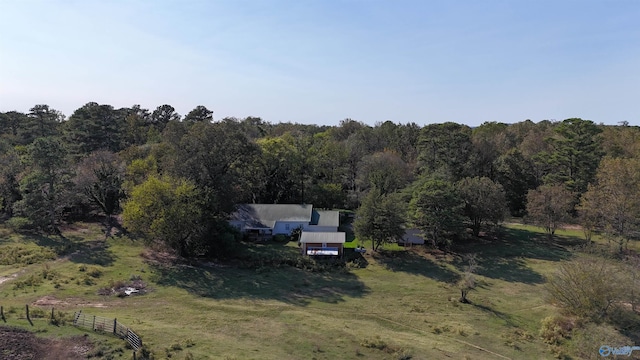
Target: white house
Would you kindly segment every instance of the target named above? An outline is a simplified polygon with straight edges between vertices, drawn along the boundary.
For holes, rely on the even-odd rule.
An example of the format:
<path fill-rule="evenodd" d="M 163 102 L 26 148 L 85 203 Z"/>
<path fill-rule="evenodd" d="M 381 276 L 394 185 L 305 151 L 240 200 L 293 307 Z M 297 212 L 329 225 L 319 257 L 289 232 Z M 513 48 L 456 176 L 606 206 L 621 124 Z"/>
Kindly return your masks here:
<path fill-rule="evenodd" d="M 339 211 L 315 210 L 311 204 L 240 204 L 235 212 L 231 215 L 229 223 L 237 228 L 242 232 L 246 233 L 252 236 L 263 237 L 268 237 L 279 234 L 290 235 L 294 229 L 299 228 L 307 232 L 337 232 L 339 224 Z"/>

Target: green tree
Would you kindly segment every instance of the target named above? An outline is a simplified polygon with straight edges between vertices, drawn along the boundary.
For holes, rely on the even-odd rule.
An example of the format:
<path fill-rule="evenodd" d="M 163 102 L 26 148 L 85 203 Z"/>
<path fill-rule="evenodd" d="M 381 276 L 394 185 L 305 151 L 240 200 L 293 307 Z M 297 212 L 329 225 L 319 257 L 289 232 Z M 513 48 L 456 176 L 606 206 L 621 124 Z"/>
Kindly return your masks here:
<path fill-rule="evenodd" d="M 141 108 L 141 105 L 133 105 L 131 108 L 119 110 L 124 114 L 124 128 L 122 136 L 123 148 L 130 147 L 128 146 L 142 145 L 146 143 L 148 134 L 151 114 L 148 109 Z"/>
<path fill-rule="evenodd" d="M 51 232 L 58 232 L 57 223 L 60 219 L 65 206 L 69 203 L 66 192 L 69 183 L 68 176 L 65 172 L 66 168 L 65 150 L 61 141 L 51 137 L 37 139 L 28 146 L 25 161 L 27 168 L 26 172 L 20 181 L 21 199 L 14 204 L 14 210 L 16 215 L 28 218 L 36 228 Z"/>
<path fill-rule="evenodd" d="M 124 165 L 117 155 L 108 151 L 96 151 L 85 158 L 78 164 L 76 172 L 75 184 L 91 203 L 98 207 L 107 217 L 109 225 L 111 224 L 112 216 L 120 210 L 120 201 L 124 196 L 124 191 L 122 187 L 124 180 Z"/>
<path fill-rule="evenodd" d="M 551 171 L 545 178 L 545 183 L 554 183 L 561 182 L 565 184 L 568 190 L 580 194 L 585 192 L 589 183 L 593 181 L 598 166 L 603 154 L 601 147 L 601 129 L 591 121 L 577 118 L 571 118 L 563 121 L 554 128 L 555 135 L 549 139 L 552 149 L 548 157 L 548 162 L 551 167 Z"/>
<path fill-rule="evenodd" d="M 526 209 L 527 192 L 538 187 L 539 185 L 536 179 L 536 174 L 535 166 L 531 160 L 526 158 L 518 149 L 512 149 L 501 155 L 496 161 L 495 167 L 496 175 L 496 181 L 501 184 L 504 189 L 506 199 L 510 213 L 514 216 L 524 216 Z"/>
<path fill-rule="evenodd" d="M 150 119 L 150 123 L 153 127 L 158 133 L 162 133 L 164 129 L 169 122 L 174 122 L 180 121 L 181 117 L 175 110 L 175 108 L 167 104 L 159 106 L 152 112 Z"/>
<path fill-rule="evenodd" d="M 405 162 L 396 153 L 389 151 L 375 153 L 364 157 L 359 166 L 359 175 L 357 181 L 361 191 L 366 191 L 374 187 L 378 189 L 383 195 L 395 192 L 405 187 L 411 180 L 411 173 L 409 168 Z"/>
<path fill-rule="evenodd" d="M 422 128 L 419 141 L 419 155 L 418 159 L 421 172 L 426 175 L 437 173 L 446 174 L 451 181 L 456 181 L 470 175 L 472 171 L 471 164 L 472 151 L 473 147 L 471 139 L 471 128 L 467 126 L 449 122 L 441 124 L 431 124 Z"/>
<path fill-rule="evenodd" d="M 441 245 L 449 246 L 453 237 L 461 234 L 464 228 L 464 218 L 463 213 L 464 207 L 464 203 L 457 192 L 454 186 L 449 182 L 440 179 L 432 178 L 427 178 L 419 181 L 419 183 L 415 186 L 409 208 L 413 224 L 432 240 L 433 247 Z"/>
<path fill-rule="evenodd" d="M 132 232 L 143 236 L 147 244 L 158 242 L 177 252 L 181 256 L 187 256 L 194 255 L 204 230 L 203 215 L 203 195 L 192 182 L 182 179 L 168 177 L 158 178 L 151 175 L 145 182 L 133 188 L 130 198 L 123 204 L 123 218 L 124 226 Z"/>
<path fill-rule="evenodd" d="M 213 217 L 225 218 L 233 210 L 236 203 L 249 190 L 242 187 L 244 180 L 240 177 L 253 162 L 258 152 L 256 145 L 245 136 L 237 125 L 225 122 L 215 123 L 200 122 L 190 126 L 187 133 L 179 139 L 179 144 L 171 143 L 168 153 L 161 162 L 161 166 L 175 176 L 183 177 L 196 184 L 203 193 L 207 203 L 207 209 Z"/>
<path fill-rule="evenodd" d="M 569 213 L 572 209 L 573 195 L 562 185 L 543 185 L 534 190 L 530 190 L 527 195 L 527 220 L 540 227 L 542 227 L 550 240 L 556 232 L 569 217 Z"/>
<path fill-rule="evenodd" d="M 70 116 L 68 121 L 64 125 L 64 132 L 66 141 L 73 150 L 74 155 L 86 155 L 98 150 L 108 150 L 112 152 L 119 152 L 122 148 L 122 133 L 125 123 L 125 114 L 116 110 L 110 105 L 100 105 L 94 102 L 90 102 L 79 108 Z"/>
<path fill-rule="evenodd" d="M 377 251 L 382 244 L 392 242 L 401 239 L 405 232 L 404 228 L 405 216 L 404 207 L 399 194 L 382 194 L 377 188 L 373 188 L 364 198 L 362 204 L 356 214 L 354 225 L 355 233 L 358 239 L 371 241 L 373 250 Z"/>
<path fill-rule="evenodd" d="M 213 122 L 213 111 L 212 111 L 201 105 L 199 105 L 192 110 L 184 117 L 184 122 L 191 122 L 193 123 L 198 122 Z"/>
<path fill-rule="evenodd" d="M 22 144 L 31 144 L 36 138 L 54 136 L 59 135 L 59 126 L 64 120 L 64 115 L 60 112 L 49 107 L 49 105 L 36 105 L 30 109 L 25 122 L 20 128 L 19 135 L 22 139 Z"/>
<path fill-rule="evenodd" d="M 456 184 L 457 190 L 465 205 L 464 212 L 471 222 L 471 228 L 474 236 L 478 236 L 483 225 L 488 223 L 496 225 L 503 221 L 506 210 L 506 202 L 504 190 L 501 185 L 494 182 L 490 179 L 486 177 L 476 177 L 472 178 L 464 178 Z"/>
<path fill-rule="evenodd" d="M 303 176 L 305 157 L 296 143 L 296 140 L 291 133 L 286 133 L 282 136 L 259 139 L 257 143 L 261 151 L 261 155 L 258 161 L 260 171 L 259 173 L 260 181 L 257 199 L 259 202 L 270 203 L 303 203 Z"/>
<path fill-rule="evenodd" d="M 13 212 L 13 204 L 20 199 L 19 181 L 18 180 L 22 168 L 18 154 L 12 146 L 6 141 L 0 138 L 0 212 L 4 213 L 11 216 Z"/>
<path fill-rule="evenodd" d="M 597 181 L 588 187 L 587 191 L 582 197 L 578 212 L 586 222 L 582 225 L 596 227 L 603 230 L 608 239 L 617 241 L 620 252 L 633 233 L 637 231 L 640 224 L 640 169 L 640 160 L 636 159 L 612 158 L 604 158 L 601 163 L 596 176 Z"/>

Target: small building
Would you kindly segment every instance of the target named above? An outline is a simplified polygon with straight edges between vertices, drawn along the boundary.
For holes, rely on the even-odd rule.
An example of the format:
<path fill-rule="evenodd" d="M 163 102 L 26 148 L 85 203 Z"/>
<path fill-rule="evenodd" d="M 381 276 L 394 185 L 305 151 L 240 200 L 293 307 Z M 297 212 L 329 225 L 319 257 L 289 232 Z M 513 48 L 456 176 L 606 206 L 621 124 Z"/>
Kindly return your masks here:
<path fill-rule="evenodd" d="M 339 224 L 339 212 L 330 210 L 315 210 L 311 204 L 240 204 L 231 216 L 229 220 L 230 224 L 251 237 L 258 238 L 268 238 L 274 235 L 280 234 L 289 235 L 296 229 L 301 229 L 310 232 L 337 232 Z"/>
<path fill-rule="evenodd" d="M 302 254 L 310 256 L 343 256 L 344 246 L 346 240 L 346 234 L 343 232 L 305 232 L 303 231 L 300 238 L 300 242 Z"/>
<path fill-rule="evenodd" d="M 422 232 L 418 229 L 406 229 L 404 234 L 402 238 L 398 240 L 398 245 L 403 246 L 421 245 L 425 244 L 425 240 Z"/>

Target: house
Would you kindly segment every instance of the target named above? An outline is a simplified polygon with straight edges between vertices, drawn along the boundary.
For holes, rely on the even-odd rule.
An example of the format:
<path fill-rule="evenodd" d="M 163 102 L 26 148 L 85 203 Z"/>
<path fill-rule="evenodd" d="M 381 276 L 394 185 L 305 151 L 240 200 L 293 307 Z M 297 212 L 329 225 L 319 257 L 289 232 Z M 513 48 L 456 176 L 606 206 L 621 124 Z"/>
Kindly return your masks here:
<path fill-rule="evenodd" d="M 291 235 L 292 231 L 296 229 L 300 229 L 307 232 L 337 232 L 339 224 L 339 211 L 317 210 L 310 204 L 240 204 L 231 216 L 229 222 L 233 226 L 237 228 L 242 232 L 254 237 L 263 238 L 267 238 L 278 234 Z"/>
<path fill-rule="evenodd" d="M 342 256 L 346 239 L 346 234 L 343 232 L 307 232 L 303 231 L 301 235 L 300 240 L 302 254 L 312 256 Z"/>
<path fill-rule="evenodd" d="M 425 244 L 425 240 L 422 233 L 420 229 L 406 229 L 402 239 L 398 240 L 398 244 L 402 246 L 421 245 Z"/>

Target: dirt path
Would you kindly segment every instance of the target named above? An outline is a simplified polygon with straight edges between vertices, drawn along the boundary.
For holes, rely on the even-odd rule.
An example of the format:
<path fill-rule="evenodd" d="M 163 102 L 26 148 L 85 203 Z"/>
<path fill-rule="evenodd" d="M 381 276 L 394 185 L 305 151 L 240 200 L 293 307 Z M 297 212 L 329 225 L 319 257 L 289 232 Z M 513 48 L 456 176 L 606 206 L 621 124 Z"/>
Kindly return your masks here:
<path fill-rule="evenodd" d="M 25 272 L 25 269 L 24 269 L 7 276 L 0 276 L 0 285 L 4 283 L 5 282 L 16 279 L 18 276 Z"/>

